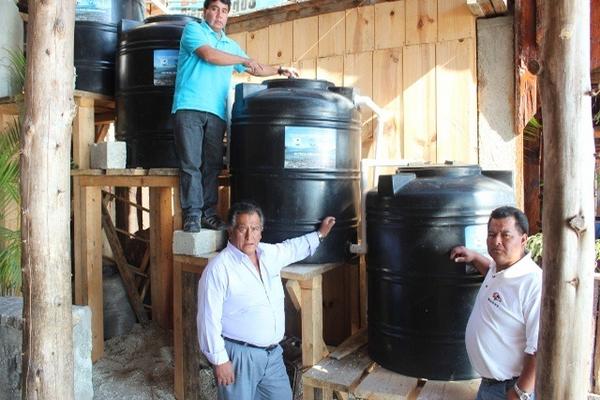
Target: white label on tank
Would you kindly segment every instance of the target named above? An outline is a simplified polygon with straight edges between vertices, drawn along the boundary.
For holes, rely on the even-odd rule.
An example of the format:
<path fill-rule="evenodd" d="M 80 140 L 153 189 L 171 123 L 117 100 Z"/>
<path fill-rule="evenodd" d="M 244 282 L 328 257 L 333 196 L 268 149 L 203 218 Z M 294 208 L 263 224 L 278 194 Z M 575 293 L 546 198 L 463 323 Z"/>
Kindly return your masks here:
<path fill-rule="evenodd" d="M 489 257 L 487 249 L 487 225 L 471 225 L 465 227 L 465 247 L 472 250 L 476 251 L 484 256 Z M 466 273 L 470 273 L 477 272 L 476 268 L 470 264 L 466 264 Z"/>
<path fill-rule="evenodd" d="M 111 22 L 112 4 L 112 0 L 76 0 L 76 21 L 106 22 Z"/>
<path fill-rule="evenodd" d="M 336 167 L 336 130 L 331 128 L 304 127 L 294 126 L 285 126 L 285 147 L 284 168 L 289 169 L 332 169 Z"/>
<path fill-rule="evenodd" d="M 153 59 L 153 84 L 156 86 L 175 86 L 175 80 L 177 72 L 177 66 L 179 51 L 173 49 L 161 50 L 154 50 Z"/>

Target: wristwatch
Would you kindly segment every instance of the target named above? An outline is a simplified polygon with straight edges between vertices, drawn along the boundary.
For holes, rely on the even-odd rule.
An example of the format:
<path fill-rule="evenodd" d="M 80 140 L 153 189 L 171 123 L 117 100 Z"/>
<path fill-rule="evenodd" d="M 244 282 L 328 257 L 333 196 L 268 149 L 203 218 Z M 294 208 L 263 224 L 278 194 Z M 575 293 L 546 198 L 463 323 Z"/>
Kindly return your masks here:
<path fill-rule="evenodd" d="M 324 237 L 318 229 L 317 232 L 316 230 L 318 236 L 319 242 L 322 242 L 324 239 Z"/>
<path fill-rule="evenodd" d="M 515 381 L 513 388 L 515 391 L 520 400 L 531 400 L 532 398 L 532 393 L 529 393 L 524 391 L 520 388 L 519 387 Z"/>

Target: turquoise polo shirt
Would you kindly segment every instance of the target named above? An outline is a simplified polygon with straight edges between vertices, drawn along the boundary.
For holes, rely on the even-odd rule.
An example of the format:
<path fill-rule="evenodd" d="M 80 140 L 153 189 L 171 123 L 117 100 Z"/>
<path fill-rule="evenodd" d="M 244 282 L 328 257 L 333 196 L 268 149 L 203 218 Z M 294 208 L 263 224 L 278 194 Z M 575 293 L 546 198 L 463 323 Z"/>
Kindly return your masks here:
<path fill-rule="evenodd" d="M 248 58 L 245 53 L 236 42 L 229 38 L 222 31 L 220 39 L 205 21 L 199 22 L 191 21 L 185 26 L 180 43 L 174 99 L 172 109 L 172 114 L 181 109 L 203 111 L 213 113 L 226 121 L 226 110 L 228 93 L 232 74 L 234 69 L 239 72 L 245 71 L 243 64 L 228 66 L 222 66 L 209 63 L 200 58 L 194 51 L 205 44 L 224 52 Z"/>

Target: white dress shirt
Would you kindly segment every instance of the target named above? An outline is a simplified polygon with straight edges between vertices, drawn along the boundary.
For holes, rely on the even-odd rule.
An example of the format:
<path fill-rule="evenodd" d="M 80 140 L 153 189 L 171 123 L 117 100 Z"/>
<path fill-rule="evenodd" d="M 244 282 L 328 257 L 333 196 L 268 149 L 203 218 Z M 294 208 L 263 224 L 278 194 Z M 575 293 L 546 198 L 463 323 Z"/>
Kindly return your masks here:
<path fill-rule="evenodd" d="M 492 263 L 477 296 L 476 301 L 467 325 L 465 339 L 468 356 L 474 369 L 483 377 L 499 380 L 504 380 L 519 376 L 522 371 L 525 353 L 536 354 L 539 328 L 542 279 L 542 271 L 532 260 L 528 253 L 520 260 L 508 268 L 497 272 L 495 263 Z"/>
<path fill-rule="evenodd" d="M 211 364 L 218 365 L 230 361 L 225 349 L 223 336 L 259 346 L 268 346 L 277 343 L 283 339 L 285 329 L 284 294 L 280 271 L 284 267 L 314 254 L 319 244 L 319 239 L 316 231 L 303 236 L 275 244 L 258 243 L 257 250 L 260 268 L 260 275 L 248 256 L 228 242 L 227 247 L 209 262 L 199 282 L 197 324 L 200 348 Z"/>

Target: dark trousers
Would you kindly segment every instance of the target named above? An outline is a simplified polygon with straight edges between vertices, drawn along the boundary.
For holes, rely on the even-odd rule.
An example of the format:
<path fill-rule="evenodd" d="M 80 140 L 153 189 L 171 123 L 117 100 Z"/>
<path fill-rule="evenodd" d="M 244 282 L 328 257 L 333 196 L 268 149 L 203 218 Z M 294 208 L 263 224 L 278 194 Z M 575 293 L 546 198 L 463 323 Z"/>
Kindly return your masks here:
<path fill-rule="evenodd" d="M 218 176 L 223 164 L 223 138 L 226 127 L 226 122 L 212 113 L 190 110 L 178 110 L 175 115 L 174 122 L 174 129 L 175 145 L 180 167 L 180 198 L 182 211 L 184 216 L 211 216 L 216 214 L 216 205 L 218 201 Z"/>

